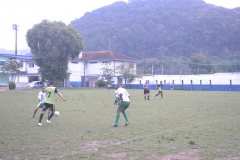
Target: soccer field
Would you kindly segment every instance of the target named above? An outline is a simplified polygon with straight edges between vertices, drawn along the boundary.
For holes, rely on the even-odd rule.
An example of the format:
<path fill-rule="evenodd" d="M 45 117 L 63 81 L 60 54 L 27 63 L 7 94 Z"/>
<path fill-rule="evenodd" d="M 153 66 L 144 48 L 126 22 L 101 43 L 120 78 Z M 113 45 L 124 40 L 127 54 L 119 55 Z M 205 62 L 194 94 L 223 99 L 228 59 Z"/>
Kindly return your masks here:
<path fill-rule="evenodd" d="M 164 100 L 160 96 L 154 97 L 158 90 L 151 90 L 151 94 L 150 101 L 144 100 L 143 95 L 143 90 L 128 90 L 131 97 L 131 102 L 130 107 L 126 110 L 130 123 L 128 126 L 124 126 L 125 122 L 123 115 L 121 114 L 118 127 L 110 127 L 114 122 L 117 108 L 112 106 L 115 98 L 114 88 L 108 94 L 107 89 L 91 88 L 83 88 L 79 89 L 75 88 L 63 89 L 59 89 L 67 100 L 66 102 L 56 95 L 56 110 L 60 111 L 60 116 L 51 118 L 51 125 L 46 124 L 47 114 L 44 115 L 42 122 L 43 126 L 37 126 L 41 109 L 38 111 L 35 118 L 30 118 L 38 102 L 37 97 L 39 90 L 21 90 L 0 92 L 1 111 L 0 114 L 0 160 L 12 160 L 53 159 L 82 159 L 103 160 L 108 159 L 137 160 L 141 159 L 152 160 L 169 160 L 173 159 L 184 160 L 188 159 L 195 160 L 203 159 L 230 160 L 240 159 L 240 101 L 239 92 L 215 92 L 193 91 L 164 91 Z"/>

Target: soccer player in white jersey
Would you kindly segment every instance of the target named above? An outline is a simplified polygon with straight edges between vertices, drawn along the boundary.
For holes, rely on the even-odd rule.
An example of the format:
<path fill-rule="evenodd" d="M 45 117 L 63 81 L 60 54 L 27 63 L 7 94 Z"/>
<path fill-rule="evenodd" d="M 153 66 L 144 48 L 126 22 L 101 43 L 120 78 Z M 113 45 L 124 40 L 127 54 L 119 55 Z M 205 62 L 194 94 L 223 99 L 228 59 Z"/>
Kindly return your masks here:
<path fill-rule="evenodd" d="M 43 108 L 45 99 L 46 97 L 46 90 L 45 86 L 43 86 L 41 91 L 39 92 L 38 97 L 39 102 L 36 109 L 35 109 L 33 114 L 32 117 L 33 118 L 34 118 L 38 110 L 38 109 Z M 47 114 L 50 114 L 50 110 L 49 113 Z"/>
<path fill-rule="evenodd" d="M 119 100 L 118 102 L 118 106 L 115 122 L 112 126 L 113 127 L 118 127 L 118 121 L 120 117 L 120 113 L 122 113 L 126 121 L 125 125 L 128 125 L 129 123 L 127 115 L 125 111 L 129 106 L 130 104 L 130 96 L 128 92 L 127 93 L 126 89 L 122 88 L 123 87 L 119 84 L 117 84 L 116 87 L 116 95 L 117 95 Z"/>

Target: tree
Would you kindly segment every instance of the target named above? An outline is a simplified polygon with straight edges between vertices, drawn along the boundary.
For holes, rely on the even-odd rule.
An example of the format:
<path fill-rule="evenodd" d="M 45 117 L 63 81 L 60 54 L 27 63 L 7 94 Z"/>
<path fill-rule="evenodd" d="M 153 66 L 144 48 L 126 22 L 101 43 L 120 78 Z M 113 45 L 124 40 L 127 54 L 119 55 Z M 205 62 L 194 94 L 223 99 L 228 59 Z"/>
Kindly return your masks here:
<path fill-rule="evenodd" d="M 102 70 L 102 77 L 105 78 L 109 83 L 111 80 L 114 75 L 114 71 L 110 65 L 112 64 L 110 63 L 104 63 L 104 67 L 99 70 Z"/>
<path fill-rule="evenodd" d="M 40 67 L 39 71 L 44 78 L 48 80 L 58 80 L 62 81 L 63 79 L 67 78 L 68 75 L 67 71 L 68 67 L 68 57 L 73 59 L 78 56 L 81 51 L 82 51 L 84 47 L 82 37 L 78 32 L 73 26 L 69 25 L 68 26 L 62 22 L 43 20 L 41 23 L 37 24 L 31 29 L 29 29 L 26 36 L 27 42 L 34 56 L 35 63 Z"/>
<path fill-rule="evenodd" d="M 197 74 L 202 73 L 207 73 L 211 72 L 212 66 L 211 68 L 212 61 L 211 63 L 211 59 L 210 59 L 205 56 L 201 54 L 192 54 L 188 60 L 190 66 L 192 71 L 195 71 Z"/>
<path fill-rule="evenodd" d="M 21 67 L 20 63 L 15 60 L 10 59 L 9 61 L 8 59 L 2 67 L 3 72 L 6 72 L 11 74 L 12 83 L 13 82 L 15 82 L 15 78 L 14 75 L 16 76 L 17 73 L 20 72 L 19 68 Z"/>
<path fill-rule="evenodd" d="M 135 79 L 137 77 L 136 73 L 136 69 L 134 65 L 134 63 L 122 63 L 122 64 L 116 67 L 117 72 L 122 75 L 125 80 L 125 85 L 127 81 L 127 83 L 132 83 Z"/>

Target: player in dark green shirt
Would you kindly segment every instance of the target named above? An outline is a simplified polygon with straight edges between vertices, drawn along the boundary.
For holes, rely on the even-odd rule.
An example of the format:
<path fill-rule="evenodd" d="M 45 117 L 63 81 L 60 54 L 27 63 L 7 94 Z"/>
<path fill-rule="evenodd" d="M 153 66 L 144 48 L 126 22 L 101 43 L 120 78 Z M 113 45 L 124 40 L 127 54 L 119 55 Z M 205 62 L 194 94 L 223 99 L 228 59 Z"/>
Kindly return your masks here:
<path fill-rule="evenodd" d="M 58 90 L 55 86 L 54 88 L 54 82 L 50 82 L 50 86 L 46 88 L 46 98 L 44 102 L 44 106 L 42 110 L 42 112 L 40 116 L 38 125 L 41 126 L 42 126 L 42 123 L 41 122 L 45 112 L 48 109 L 50 109 L 52 112 L 48 118 L 47 123 L 51 124 L 50 120 L 53 116 L 54 114 L 54 110 L 53 108 L 55 100 L 55 93 L 57 93 L 65 102 L 66 100 Z"/>
<path fill-rule="evenodd" d="M 161 83 L 157 85 L 158 89 L 158 92 L 155 96 L 155 97 L 159 95 L 160 93 L 162 98 L 163 98 L 163 86 L 162 81 L 159 82 Z"/>

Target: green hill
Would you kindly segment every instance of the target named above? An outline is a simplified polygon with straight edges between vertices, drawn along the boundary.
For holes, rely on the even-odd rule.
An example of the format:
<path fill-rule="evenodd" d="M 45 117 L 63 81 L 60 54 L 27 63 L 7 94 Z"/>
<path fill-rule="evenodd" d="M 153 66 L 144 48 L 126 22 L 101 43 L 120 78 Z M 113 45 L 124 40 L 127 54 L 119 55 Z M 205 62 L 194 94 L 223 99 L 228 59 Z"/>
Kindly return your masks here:
<path fill-rule="evenodd" d="M 83 36 L 85 47 L 85 51 L 110 50 L 140 59 L 147 58 L 154 58 L 159 59 L 163 57 L 178 57 L 188 58 L 195 53 L 203 54 L 209 57 L 214 57 L 224 58 L 229 57 L 240 51 L 240 8 L 232 9 L 228 9 L 207 4 L 202 0 L 129 0 L 129 3 L 121 2 L 117 2 L 113 4 L 93 11 L 85 14 L 84 16 L 71 22 L 71 24 L 78 29 L 79 33 Z"/>

